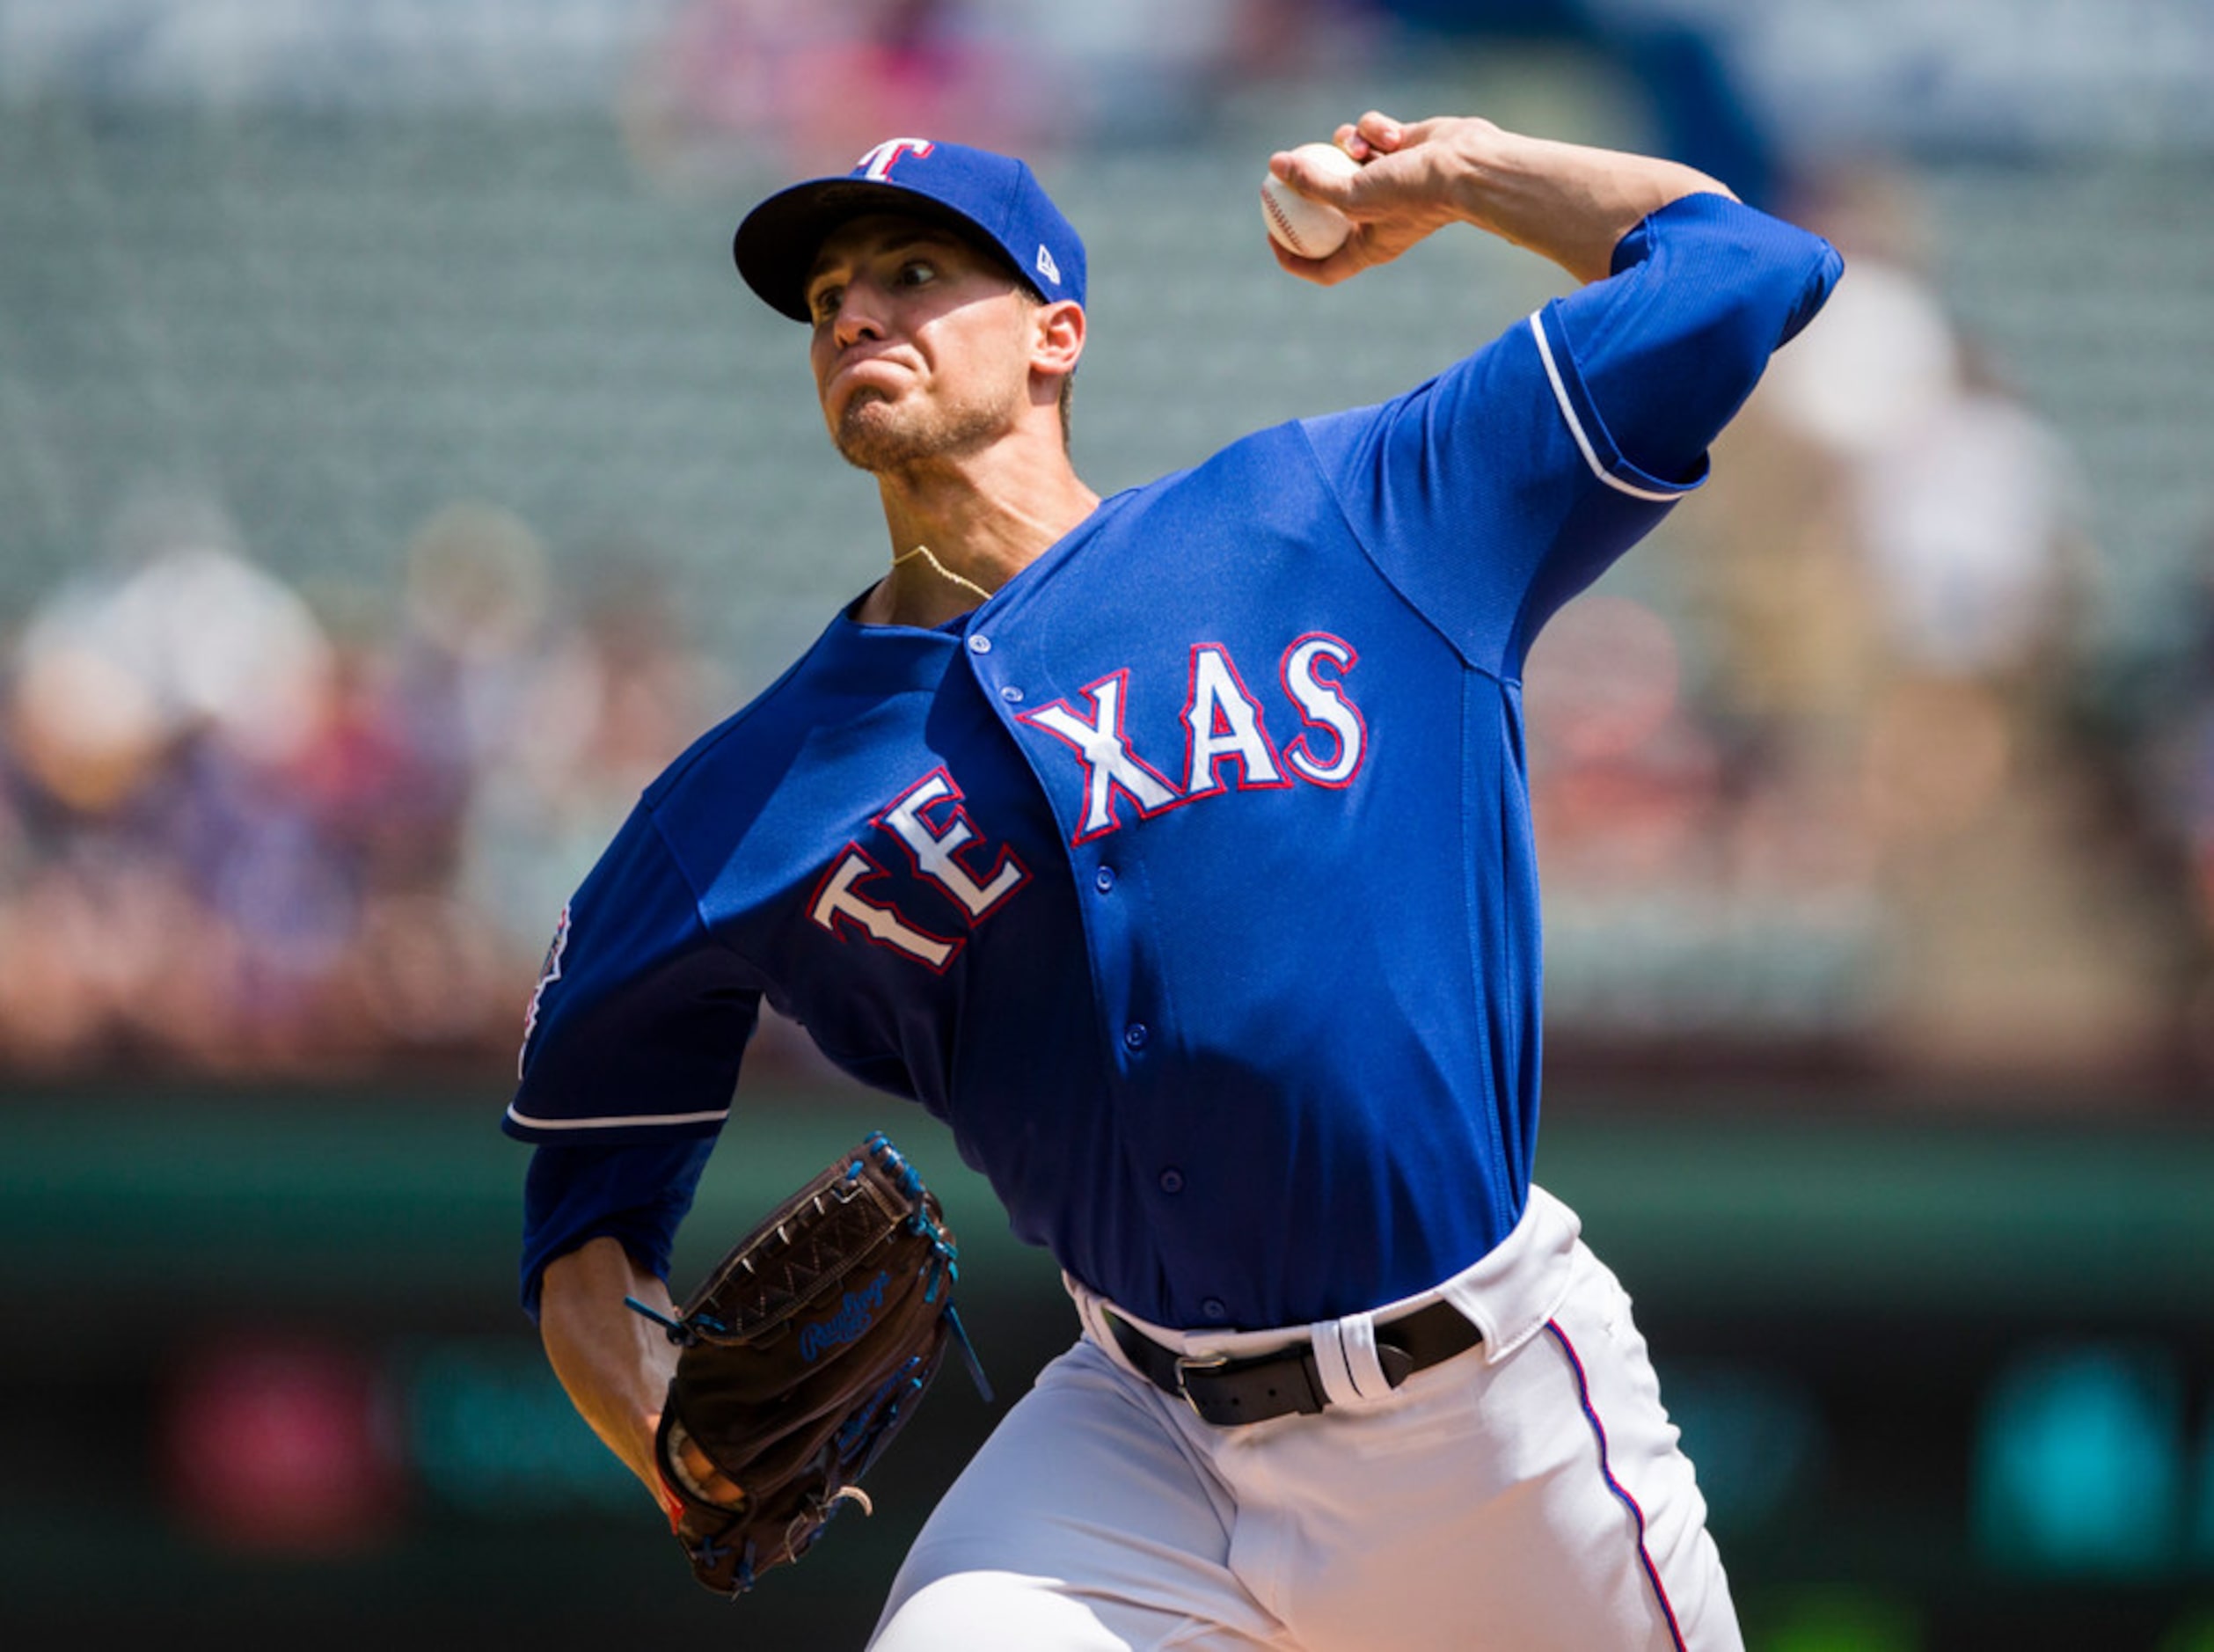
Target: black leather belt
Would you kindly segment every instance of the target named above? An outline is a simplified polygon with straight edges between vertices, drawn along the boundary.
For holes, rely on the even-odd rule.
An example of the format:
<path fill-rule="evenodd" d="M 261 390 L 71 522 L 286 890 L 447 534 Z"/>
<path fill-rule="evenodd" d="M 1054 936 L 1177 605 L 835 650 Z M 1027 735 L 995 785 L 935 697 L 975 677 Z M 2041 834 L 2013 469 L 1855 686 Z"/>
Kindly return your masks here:
<path fill-rule="evenodd" d="M 1158 1343 L 1109 1310 L 1106 1316 L 1120 1349 L 1136 1368 L 1165 1393 L 1185 1400 L 1203 1421 L 1218 1427 L 1245 1424 L 1287 1414 L 1320 1413 L 1328 1403 L 1311 1342 L 1304 1340 L 1271 1353 L 1239 1358 L 1226 1356 L 1189 1356 Z M 1475 1347 L 1482 1340 L 1479 1327 L 1450 1305 L 1440 1300 L 1377 1327 L 1377 1356 L 1387 1381 L 1395 1389 L 1412 1375 Z"/>

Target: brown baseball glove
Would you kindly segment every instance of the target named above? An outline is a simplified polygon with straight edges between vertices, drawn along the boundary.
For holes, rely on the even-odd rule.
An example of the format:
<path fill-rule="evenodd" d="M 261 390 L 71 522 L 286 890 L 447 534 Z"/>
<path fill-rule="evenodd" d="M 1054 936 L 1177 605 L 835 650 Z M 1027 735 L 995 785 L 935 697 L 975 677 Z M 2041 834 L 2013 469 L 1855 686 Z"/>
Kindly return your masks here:
<path fill-rule="evenodd" d="M 764 1571 L 803 1555 L 826 1523 L 848 1502 L 871 1509 L 857 1482 L 914 1413 L 952 1341 L 960 1341 L 981 1391 L 990 1396 L 952 1304 L 956 1252 L 937 1199 L 880 1132 L 837 1160 L 767 1217 L 723 1259 L 673 1321 L 632 1299 L 631 1305 L 661 1322 L 681 1349 L 655 1442 L 659 1469 L 676 1505 L 671 1525 L 701 1583 L 720 1594 L 748 1592 Z M 712 1498 L 683 1466 L 687 1444 L 743 1494 L 734 1503 Z"/>

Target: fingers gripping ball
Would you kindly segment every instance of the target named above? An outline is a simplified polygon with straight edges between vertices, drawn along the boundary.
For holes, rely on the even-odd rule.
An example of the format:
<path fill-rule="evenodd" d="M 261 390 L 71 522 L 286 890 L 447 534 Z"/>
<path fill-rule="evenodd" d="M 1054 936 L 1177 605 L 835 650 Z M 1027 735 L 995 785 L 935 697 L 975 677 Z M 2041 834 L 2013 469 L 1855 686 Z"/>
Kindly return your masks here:
<path fill-rule="evenodd" d="M 1351 230 L 1350 221 L 1335 208 L 1302 194 L 1270 172 L 1264 175 L 1260 191 L 1263 219 L 1272 239 L 1295 255 L 1310 259 L 1326 258 L 1344 243 Z M 1359 164 L 1332 143 L 1312 143 L 1298 146 L 1291 153 L 1333 177 L 1350 177 L 1359 170 Z"/>
<path fill-rule="evenodd" d="M 880 1133 L 836 1161 L 772 1213 L 726 1256 L 673 1321 L 634 1301 L 630 1305 L 661 1322 L 681 1349 L 655 1445 L 659 1469 L 676 1509 L 672 1527 L 699 1582 L 721 1595 L 745 1593 L 764 1571 L 802 1556 L 827 1522 L 849 1502 L 869 1512 L 868 1500 L 855 1484 L 916 1411 L 951 1341 L 960 1341 L 979 1387 L 990 1397 L 952 1305 L 955 1250 L 938 1202 L 912 1167 Z M 683 1462 L 689 1446 L 743 1495 L 719 1501 Z"/>

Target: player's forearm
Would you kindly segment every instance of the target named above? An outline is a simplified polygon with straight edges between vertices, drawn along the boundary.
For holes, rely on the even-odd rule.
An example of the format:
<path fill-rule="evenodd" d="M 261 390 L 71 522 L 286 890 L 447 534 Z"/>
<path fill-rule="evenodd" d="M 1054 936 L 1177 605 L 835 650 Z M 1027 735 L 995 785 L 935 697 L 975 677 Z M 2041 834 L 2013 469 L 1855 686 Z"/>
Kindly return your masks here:
<path fill-rule="evenodd" d="M 1557 263 L 1582 282 L 1606 278 L 1617 244 L 1650 214 L 1683 196 L 1702 193 L 1732 194 L 1721 183 L 1694 169 L 1672 161 L 1516 135 L 1480 119 L 1459 122 L 1444 146 L 1443 186 L 1461 218 Z"/>
<path fill-rule="evenodd" d="M 1556 262 L 1585 284 L 1607 277 L 1617 245 L 1651 214 L 1684 196 L 1706 193 L 1735 198 L 1713 177 L 1672 161 L 1513 134 L 1480 117 L 1438 117 L 1407 123 L 1373 110 L 1334 133 L 1335 143 L 1361 164 L 1349 172 L 1311 163 L 1297 150 L 1271 156 L 1274 178 L 1343 216 L 1354 227 L 1341 245 L 1325 257 L 1304 259 L 1279 245 L 1275 255 L 1287 271 L 1326 287 L 1397 258 L 1438 230 L 1456 223 L 1470 223 Z"/>
<path fill-rule="evenodd" d="M 666 1288 L 658 1278 L 636 1265 L 618 1240 L 601 1237 L 550 1263 L 544 1269 L 539 1319 L 542 1337 L 553 1370 L 583 1418 L 607 1445 L 640 1479 L 659 1502 L 664 1498 L 653 1455 L 653 1437 L 676 1353 L 660 1327 L 623 1305 L 627 1294 L 665 1312 L 673 1312 Z"/>

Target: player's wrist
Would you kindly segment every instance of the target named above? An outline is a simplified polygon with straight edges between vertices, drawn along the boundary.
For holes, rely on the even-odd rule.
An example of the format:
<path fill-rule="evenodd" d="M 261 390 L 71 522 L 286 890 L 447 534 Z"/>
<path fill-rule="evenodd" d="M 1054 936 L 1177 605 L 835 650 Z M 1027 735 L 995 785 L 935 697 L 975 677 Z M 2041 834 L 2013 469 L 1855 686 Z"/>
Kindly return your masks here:
<path fill-rule="evenodd" d="M 1524 152 L 1530 141 L 1481 116 L 1454 118 L 1438 146 L 1442 156 L 1443 189 L 1455 219 L 1488 230 L 1494 229 L 1502 186 L 1528 165 Z"/>
<path fill-rule="evenodd" d="M 1457 216 L 1482 230 L 1527 245 L 1532 230 L 1547 220 L 1558 217 L 1582 192 L 1577 174 L 1589 170 L 1586 151 L 1570 145 L 1510 131 L 1486 120 L 1473 116 L 1459 123 L 1452 135 L 1450 190 Z"/>

